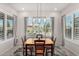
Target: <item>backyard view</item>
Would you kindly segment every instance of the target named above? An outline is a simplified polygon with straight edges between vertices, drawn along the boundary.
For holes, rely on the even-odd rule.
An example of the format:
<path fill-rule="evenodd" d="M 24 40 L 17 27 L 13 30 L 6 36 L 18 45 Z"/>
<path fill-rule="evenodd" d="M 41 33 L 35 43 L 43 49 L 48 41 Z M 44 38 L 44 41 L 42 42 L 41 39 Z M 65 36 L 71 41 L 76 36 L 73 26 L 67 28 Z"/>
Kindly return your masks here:
<path fill-rule="evenodd" d="M 43 36 L 50 37 L 52 34 L 52 24 L 51 20 L 53 19 L 50 18 L 28 18 L 26 22 L 27 22 L 27 24 L 26 28 L 27 26 L 26 31 L 27 34 L 26 35 L 31 37 L 35 37 L 37 33 L 38 34 L 39 33 L 43 35 Z M 48 36 L 48 34 L 49 34 L 49 35 Z"/>

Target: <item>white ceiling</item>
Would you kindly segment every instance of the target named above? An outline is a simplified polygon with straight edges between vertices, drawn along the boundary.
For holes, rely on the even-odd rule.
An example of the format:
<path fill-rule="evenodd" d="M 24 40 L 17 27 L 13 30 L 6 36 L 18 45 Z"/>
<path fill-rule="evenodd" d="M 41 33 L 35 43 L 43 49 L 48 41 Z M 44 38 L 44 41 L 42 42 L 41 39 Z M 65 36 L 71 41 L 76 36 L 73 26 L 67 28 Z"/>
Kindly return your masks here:
<path fill-rule="evenodd" d="M 61 11 L 70 4 L 66 3 L 40 3 L 42 4 L 38 3 L 9 3 L 7 4 L 16 10 L 19 11 L 33 11 L 37 12 L 37 9 L 38 9 L 39 12 L 41 9 L 42 12 L 45 11 L 43 12 L 47 11 L 45 12 L 50 11 L 56 11 L 53 9 L 57 8 L 57 11 Z M 21 9 L 24 8 L 24 10 Z M 39 8 L 37 8 L 37 7 L 38 7 Z"/>

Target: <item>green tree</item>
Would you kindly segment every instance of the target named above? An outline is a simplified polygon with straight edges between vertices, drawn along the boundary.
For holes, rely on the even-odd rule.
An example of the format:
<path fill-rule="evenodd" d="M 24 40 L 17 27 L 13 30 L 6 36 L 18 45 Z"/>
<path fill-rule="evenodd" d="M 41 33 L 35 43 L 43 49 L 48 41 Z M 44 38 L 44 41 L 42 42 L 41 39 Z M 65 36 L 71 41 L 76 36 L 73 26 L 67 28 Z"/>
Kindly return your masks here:
<path fill-rule="evenodd" d="M 48 22 L 46 25 L 46 32 L 50 31 L 49 30 L 50 24 Z"/>
<path fill-rule="evenodd" d="M 45 25 L 44 23 L 43 31 L 48 32 L 49 30 L 50 25 L 51 24 L 47 23 Z"/>

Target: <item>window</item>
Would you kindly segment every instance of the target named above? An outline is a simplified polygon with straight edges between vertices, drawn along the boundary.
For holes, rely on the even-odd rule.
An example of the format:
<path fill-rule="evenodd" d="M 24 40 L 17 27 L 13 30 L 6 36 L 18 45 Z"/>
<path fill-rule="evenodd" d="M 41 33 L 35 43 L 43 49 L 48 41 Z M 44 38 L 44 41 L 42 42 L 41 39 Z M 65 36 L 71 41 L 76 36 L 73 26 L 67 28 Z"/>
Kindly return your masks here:
<path fill-rule="evenodd" d="M 79 40 L 79 11 L 78 11 L 74 13 L 74 23 L 73 32 L 74 34 L 73 35 L 74 37 L 73 38 L 77 40 Z"/>
<path fill-rule="evenodd" d="M 72 29 L 73 25 L 72 24 L 73 20 L 73 16 L 71 15 L 67 15 L 65 21 L 65 37 L 71 39 L 72 37 Z"/>
<path fill-rule="evenodd" d="M 0 39 L 4 39 L 4 14 L 2 13 L 0 13 Z"/>
<path fill-rule="evenodd" d="M 41 17 L 37 18 L 35 17 L 31 18 L 33 17 L 29 17 L 24 20 L 26 20 L 25 24 L 26 22 L 26 31 L 25 29 L 26 33 L 26 36 L 29 37 L 35 37 L 37 33 L 38 35 L 39 33 L 42 34 L 44 35 L 42 36 L 51 37 L 53 32 L 52 31 L 52 27 L 53 27 L 55 26 L 52 26 L 52 22 L 53 24 L 52 19 L 51 17 L 47 18 L 39 18 Z M 53 28 L 53 29 L 54 29 L 55 28 Z"/>
<path fill-rule="evenodd" d="M 13 17 L 12 17 L 8 15 L 7 18 L 7 38 L 9 38 L 13 37 L 13 29 L 14 21 Z"/>
<path fill-rule="evenodd" d="M 63 24 L 64 24 L 64 38 L 68 38 L 68 39 L 79 39 L 79 11 L 72 12 L 71 14 L 68 14 L 64 16 L 63 20 L 64 19 L 64 23 Z M 65 23 L 65 24 L 64 23 Z"/>

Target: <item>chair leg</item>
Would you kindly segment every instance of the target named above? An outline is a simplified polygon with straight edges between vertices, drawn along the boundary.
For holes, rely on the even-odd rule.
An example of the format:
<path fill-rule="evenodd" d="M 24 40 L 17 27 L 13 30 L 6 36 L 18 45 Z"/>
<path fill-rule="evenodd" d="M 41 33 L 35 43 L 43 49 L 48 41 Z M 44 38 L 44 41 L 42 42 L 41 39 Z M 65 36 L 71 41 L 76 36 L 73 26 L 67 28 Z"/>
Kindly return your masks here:
<path fill-rule="evenodd" d="M 48 55 L 47 52 L 47 48 L 46 51 L 46 57 Z"/>
<path fill-rule="evenodd" d="M 53 47 L 52 57 L 54 54 L 54 49 Z"/>
<path fill-rule="evenodd" d="M 32 49 L 31 51 L 31 57 L 32 55 Z"/>
<path fill-rule="evenodd" d="M 23 57 L 24 55 L 24 49 L 23 51 Z"/>

